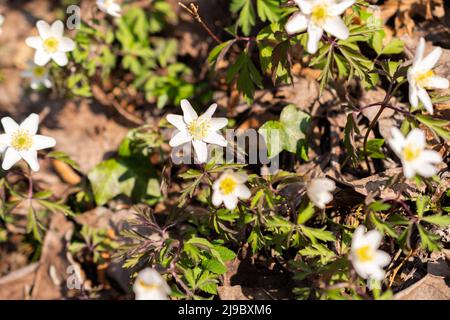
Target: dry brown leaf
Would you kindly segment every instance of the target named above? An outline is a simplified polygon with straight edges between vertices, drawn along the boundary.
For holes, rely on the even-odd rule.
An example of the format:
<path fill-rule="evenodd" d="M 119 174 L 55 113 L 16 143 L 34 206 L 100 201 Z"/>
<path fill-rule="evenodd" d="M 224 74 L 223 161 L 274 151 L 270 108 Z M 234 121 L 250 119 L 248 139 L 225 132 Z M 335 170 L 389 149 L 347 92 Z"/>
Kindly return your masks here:
<path fill-rule="evenodd" d="M 447 284 L 444 277 L 435 276 L 428 273 L 426 276 L 411 286 L 401 291 L 394 296 L 394 300 L 450 300 L 450 288 Z"/>

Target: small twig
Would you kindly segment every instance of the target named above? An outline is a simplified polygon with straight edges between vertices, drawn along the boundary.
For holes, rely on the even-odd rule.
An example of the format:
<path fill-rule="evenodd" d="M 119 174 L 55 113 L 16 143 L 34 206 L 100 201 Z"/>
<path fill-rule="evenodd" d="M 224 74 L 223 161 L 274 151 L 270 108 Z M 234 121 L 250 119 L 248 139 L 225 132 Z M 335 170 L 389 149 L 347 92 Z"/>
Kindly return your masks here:
<path fill-rule="evenodd" d="M 386 105 L 382 104 L 381 107 L 375 117 L 371 122 L 368 128 L 364 137 L 363 148 L 364 156 L 367 167 L 369 174 L 371 174 L 371 169 L 370 164 L 368 159 L 367 148 L 367 143 L 369 136 L 370 132 L 372 131 L 376 124 L 382 113 L 386 107 Z"/>
<path fill-rule="evenodd" d="M 409 258 L 413 255 L 414 251 L 415 250 L 411 250 L 409 253 L 402 261 L 393 271 L 390 277 L 390 279 L 388 287 L 389 288 L 391 287 L 393 283 L 398 272 Z"/>
<path fill-rule="evenodd" d="M 187 286 L 178 276 L 174 270 L 169 271 L 177 283 L 181 286 L 186 293 L 188 295 L 192 297 L 196 296 L 194 294 Z"/>
<path fill-rule="evenodd" d="M 211 38 L 219 44 L 223 42 L 212 32 L 212 31 L 206 24 L 202 19 L 199 13 L 199 5 L 197 4 L 191 3 L 190 2 L 189 7 L 184 4 L 178 1 L 178 5 L 187 11 L 193 18 L 197 20 L 197 21 L 205 30 L 211 37 Z"/>

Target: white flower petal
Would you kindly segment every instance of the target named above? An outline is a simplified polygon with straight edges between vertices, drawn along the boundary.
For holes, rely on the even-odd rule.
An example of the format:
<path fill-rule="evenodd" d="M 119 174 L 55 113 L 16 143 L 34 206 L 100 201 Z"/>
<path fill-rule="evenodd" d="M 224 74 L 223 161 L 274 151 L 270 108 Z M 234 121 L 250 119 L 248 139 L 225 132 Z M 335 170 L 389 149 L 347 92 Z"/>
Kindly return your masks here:
<path fill-rule="evenodd" d="M 339 3 L 333 4 L 329 9 L 329 14 L 333 16 L 337 16 L 343 14 L 347 8 L 351 7 L 355 2 L 355 0 L 344 0 Z"/>
<path fill-rule="evenodd" d="M 420 62 L 418 66 L 420 70 L 427 71 L 433 69 L 439 60 L 442 54 L 442 49 L 439 47 L 437 47 L 428 55 L 422 60 Z"/>
<path fill-rule="evenodd" d="M 214 103 L 198 118 L 201 119 L 211 119 L 212 115 L 213 115 L 217 108 L 217 104 L 215 103 Z"/>
<path fill-rule="evenodd" d="M 285 29 L 288 34 L 293 34 L 301 32 L 306 30 L 308 25 L 308 20 L 306 16 L 299 12 L 292 15 L 287 22 L 285 26 Z"/>
<path fill-rule="evenodd" d="M 360 247 L 359 244 L 362 240 L 364 240 L 365 227 L 361 225 L 359 225 L 355 230 L 353 234 L 352 241 L 352 247 L 351 245 L 352 250 L 355 250 Z"/>
<path fill-rule="evenodd" d="M 183 116 L 179 115 L 172 114 L 168 114 L 166 118 L 169 123 L 170 123 L 179 130 L 182 131 L 186 131 L 186 125 L 183 119 Z"/>
<path fill-rule="evenodd" d="M 425 108 L 430 114 L 431 116 L 433 113 L 433 105 L 431 99 L 428 94 L 426 90 L 422 88 L 421 87 L 418 91 L 418 96 L 420 100 L 423 104 Z"/>
<path fill-rule="evenodd" d="M 296 4 L 300 7 L 301 11 L 305 14 L 309 14 L 312 12 L 313 6 L 312 2 L 308 0 L 294 0 Z"/>
<path fill-rule="evenodd" d="M 195 120 L 199 117 L 198 116 L 196 112 L 193 108 L 189 101 L 185 99 L 184 99 L 182 100 L 181 101 L 181 107 L 183 111 L 183 115 L 185 123 L 188 124 L 193 120 Z"/>
<path fill-rule="evenodd" d="M 385 271 L 381 268 L 377 267 L 372 270 L 369 276 L 370 276 L 370 278 L 378 281 L 382 281 L 383 280 L 385 276 Z"/>
<path fill-rule="evenodd" d="M 391 131 L 391 139 L 389 140 L 389 144 L 394 152 L 400 157 L 402 152 L 402 150 L 406 143 L 406 140 L 402 133 L 398 128 L 392 126 Z"/>
<path fill-rule="evenodd" d="M 358 275 L 363 278 L 366 279 L 368 278 L 368 275 L 366 269 L 365 264 L 358 262 L 355 258 L 352 262 L 354 268 Z"/>
<path fill-rule="evenodd" d="M 36 24 L 39 34 L 42 39 L 46 39 L 50 37 L 51 37 L 50 25 L 46 22 L 42 20 L 39 20 Z"/>
<path fill-rule="evenodd" d="M 411 84 L 411 82 L 410 81 L 409 90 L 409 101 L 411 105 L 415 108 L 417 108 L 419 103 L 418 93 L 415 85 Z"/>
<path fill-rule="evenodd" d="M 251 192 L 248 187 L 244 184 L 238 184 L 235 189 L 235 195 L 239 198 L 245 200 L 249 199 L 251 196 Z"/>
<path fill-rule="evenodd" d="M 52 24 L 50 28 L 50 32 L 52 36 L 59 39 L 63 36 L 64 30 L 64 25 L 62 21 L 58 20 Z"/>
<path fill-rule="evenodd" d="M 248 179 L 248 175 L 246 173 L 242 172 L 234 172 L 231 170 L 225 172 L 230 172 L 230 173 L 235 180 L 239 183 L 241 184 L 245 183 Z"/>
<path fill-rule="evenodd" d="M 34 135 L 38 131 L 39 123 L 39 115 L 35 113 L 31 113 L 20 125 L 20 129 L 28 131 L 29 133 Z"/>
<path fill-rule="evenodd" d="M 200 163 L 204 163 L 207 161 L 208 155 L 207 145 L 205 142 L 198 140 L 193 140 L 192 143 L 194 147 L 194 150 L 198 160 Z"/>
<path fill-rule="evenodd" d="M 22 158 L 27 162 L 32 170 L 36 172 L 37 171 L 39 171 L 40 167 L 36 150 L 27 150 L 25 151 L 20 151 L 19 153 Z"/>
<path fill-rule="evenodd" d="M 57 51 L 59 52 L 55 52 L 51 57 L 55 62 L 57 64 L 62 67 L 68 64 L 68 60 L 67 56 L 65 52 Z"/>
<path fill-rule="evenodd" d="M 217 131 L 227 126 L 228 122 L 228 119 L 226 118 L 220 117 L 222 118 L 211 118 L 210 123 L 210 130 L 213 131 Z"/>
<path fill-rule="evenodd" d="M 15 164 L 22 159 L 19 153 L 14 148 L 8 147 L 10 148 L 7 148 L 5 153 L 2 165 L 2 167 L 4 170 L 8 170 Z"/>
<path fill-rule="evenodd" d="M 429 78 L 428 78 L 426 82 L 426 86 L 429 88 L 438 89 L 448 89 L 450 84 L 449 80 L 438 76 L 433 76 Z"/>
<path fill-rule="evenodd" d="M 10 135 L 6 134 L 0 134 L 0 147 L 5 147 L 9 146 L 10 142 L 10 137 L 11 139 Z"/>
<path fill-rule="evenodd" d="M 391 259 L 390 255 L 383 251 L 379 250 L 376 252 L 375 259 L 375 263 L 383 267 L 387 265 L 388 265 L 391 260 Z"/>
<path fill-rule="evenodd" d="M 6 134 L 10 135 L 14 133 L 19 127 L 19 125 L 10 117 L 5 117 L 1 119 L 1 121 L 2 125 Z"/>
<path fill-rule="evenodd" d="M 440 154 L 436 151 L 432 150 L 423 150 L 418 160 L 421 161 L 429 163 L 437 164 L 441 162 L 442 162 L 442 158 Z"/>
<path fill-rule="evenodd" d="M 50 61 L 51 57 L 51 56 L 42 49 L 37 49 L 34 56 L 34 61 L 36 65 L 43 66 L 45 65 Z"/>
<path fill-rule="evenodd" d="M 50 79 L 46 78 L 47 79 L 44 79 L 43 83 L 46 88 L 51 88 L 53 85 Z"/>
<path fill-rule="evenodd" d="M 173 136 L 169 143 L 170 146 L 172 147 L 176 147 L 188 142 L 190 142 L 192 139 L 190 135 L 185 131 L 179 131 L 178 133 Z"/>
<path fill-rule="evenodd" d="M 213 193 L 212 198 L 212 202 L 215 207 L 219 207 L 222 203 L 223 201 L 221 192 L 217 190 L 216 189 Z"/>
<path fill-rule="evenodd" d="M 417 173 L 421 176 L 427 178 L 434 176 L 438 172 L 437 168 L 434 165 L 427 163 L 416 162 L 412 164 L 412 165 Z"/>
<path fill-rule="evenodd" d="M 41 81 L 34 79 L 33 79 L 30 84 L 30 86 L 33 90 L 37 90 L 40 86 L 41 85 Z"/>
<path fill-rule="evenodd" d="M 415 56 L 413 61 L 413 65 L 415 65 L 419 63 L 423 58 L 424 53 L 426 44 L 425 41 L 425 40 L 422 36 L 419 41 L 419 45 L 417 47 Z"/>
<path fill-rule="evenodd" d="M 349 35 L 349 31 L 342 19 L 339 17 L 329 17 L 325 22 L 323 26 L 324 30 L 336 37 L 343 40 L 347 39 Z"/>
<path fill-rule="evenodd" d="M 205 142 L 211 144 L 219 145 L 220 146 L 225 147 L 227 146 L 227 142 L 225 138 L 221 135 L 215 132 L 210 132 L 207 137 L 202 140 Z"/>
<path fill-rule="evenodd" d="M 403 162 L 403 168 L 404 176 L 409 179 L 413 178 L 415 176 L 416 172 L 412 165 L 408 162 Z"/>
<path fill-rule="evenodd" d="M 318 27 L 312 23 L 309 23 L 308 28 L 308 38 L 307 51 L 311 54 L 313 54 L 318 51 L 319 43 L 323 34 L 323 29 L 319 27 Z"/>
<path fill-rule="evenodd" d="M 54 147 L 56 145 L 56 141 L 54 138 L 46 136 L 40 135 L 35 135 L 33 141 L 33 149 L 37 150 L 41 150 Z"/>
<path fill-rule="evenodd" d="M 223 201 L 225 206 L 228 210 L 233 210 L 237 207 L 238 199 L 234 194 L 230 194 L 223 197 Z"/>
<path fill-rule="evenodd" d="M 26 40 L 25 41 L 28 46 L 34 49 L 37 49 L 42 48 L 43 42 L 41 37 L 37 36 L 33 36 L 26 38 Z"/>
<path fill-rule="evenodd" d="M 63 52 L 69 52 L 74 50 L 75 48 L 75 42 L 71 39 L 67 37 L 62 37 L 59 44 L 59 50 Z"/>
<path fill-rule="evenodd" d="M 406 145 L 411 144 L 417 147 L 417 148 L 424 149 L 426 146 L 426 139 L 425 134 L 421 129 L 415 128 L 409 132 L 407 137 L 406 138 L 405 143 Z"/>
<path fill-rule="evenodd" d="M 380 245 L 382 239 L 382 235 L 378 230 L 374 229 L 369 231 L 365 234 L 365 240 L 367 245 L 368 245 L 372 248 L 377 249 Z"/>
<path fill-rule="evenodd" d="M 168 300 L 168 294 L 172 291 L 168 285 L 163 277 L 154 269 L 146 268 L 140 271 L 133 286 L 133 290 L 135 294 L 137 300 Z"/>

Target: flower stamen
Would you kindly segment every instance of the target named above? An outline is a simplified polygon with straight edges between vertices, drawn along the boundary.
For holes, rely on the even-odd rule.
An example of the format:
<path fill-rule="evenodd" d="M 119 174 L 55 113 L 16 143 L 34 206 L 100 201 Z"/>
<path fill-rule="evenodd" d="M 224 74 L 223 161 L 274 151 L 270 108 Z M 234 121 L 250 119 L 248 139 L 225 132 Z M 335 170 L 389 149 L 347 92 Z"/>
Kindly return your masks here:
<path fill-rule="evenodd" d="M 55 53 L 58 49 L 59 45 L 59 41 L 54 37 L 50 37 L 44 40 L 44 46 L 45 50 L 49 53 Z"/>
<path fill-rule="evenodd" d="M 368 262 L 373 260 L 374 259 L 374 255 L 373 250 L 371 250 L 370 246 L 366 246 L 368 245 L 364 246 L 363 246 L 357 249 L 356 250 L 356 254 L 358 258 L 361 262 Z"/>
<path fill-rule="evenodd" d="M 40 78 L 44 76 L 46 71 L 44 67 L 38 66 L 36 66 L 33 70 L 33 74 L 36 78 Z"/>
<path fill-rule="evenodd" d="M 403 155 L 405 160 L 408 161 L 413 161 L 419 157 L 421 153 L 421 149 L 418 147 L 412 144 L 407 144 L 403 149 Z"/>
<path fill-rule="evenodd" d="M 33 143 L 33 139 L 31 134 L 26 130 L 22 130 L 18 129 L 12 136 L 11 142 L 11 146 L 18 151 L 28 150 L 32 147 Z"/>
<path fill-rule="evenodd" d="M 429 79 L 434 76 L 435 76 L 435 74 L 433 70 L 429 70 L 429 71 L 418 73 L 415 78 L 418 85 L 425 88 L 429 87 L 428 82 L 429 84 Z"/>
<path fill-rule="evenodd" d="M 237 185 L 237 183 L 234 179 L 230 177 L 225 177 L 220 183 L 219 187 L 221 191 L 222 194 L 227 195 L 232 193 L 235 189 Z"/>
<path fill-rule="evenodd" d="M 328 17 L 328 9 L 326 5 L 316 5 L 312 10 L 311 16 L 311 20 L 317 25 L 323 25 Z"/>
<path fill-rule="evenodd" d="M 192 121 L 187 125 L 187 129 L 190 135 L 196 140 L 201 140 L 207 137 L 210 127 L 210 122 L 204 119 L 198 119 Z"/>

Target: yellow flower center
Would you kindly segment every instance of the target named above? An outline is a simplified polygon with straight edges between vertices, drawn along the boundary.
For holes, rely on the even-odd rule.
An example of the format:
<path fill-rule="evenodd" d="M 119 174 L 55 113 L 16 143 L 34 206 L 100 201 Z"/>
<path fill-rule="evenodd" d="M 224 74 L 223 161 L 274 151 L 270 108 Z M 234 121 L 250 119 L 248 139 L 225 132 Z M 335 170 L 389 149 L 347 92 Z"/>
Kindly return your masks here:
<path fill-rule="evenodd" d="M 151 291 L 156 290 L 160 288 L 160 285 L 156 284 L 150 284 L 141 279 L 140 279 L 136 281 L 138 281 L 138 285 L 143 288 L 143 289 L 147 291 Z"/>
<path fill-rule="evenodd" d="M 434 71 L 430 70 L 431 71 L 424 72 L 417 74 L 415 78 L 418 85 L 422 87 L 428 87 L 429 79 L 435 75 Z"/>
<path fill-rule="evenodd" d="M 222 194 L 227 195 L 233 192 L 236 186 L 237 186 L 237 182 L 232 178 L 230 177 L 226 177 L 220 182 L 220 186 L 219 187 Z"/>
<path fill-rule="evenodd" d="M 33 69 L 33 73 L 35 77 L 39 78 L 43 77 L 46 71 L 44 67 L 38 66 Z"/>
<path fill-rule="evenodd" d="M 12 135 L 11 146 L 18 151 L 20 151 L 27 150 L 31 148 L 33 144 L 33 139 L 31 134 L 26 130 L 21 130 L 19 129 Z"/>
<path fill-rule="evenodd" d="M 313 22 L 314 22 L 318 25 L 322 25 L 328 17 L 328 13 L 327 6 L 325 5 L 317 5 L 312 9 L 311 18 Z"/>
<path fill-rule="evenodd" d="M 421 149 L 416 146 L 412 144 L 407 144 L 403 149 L 403 156 L 406 161 L 412 161 L 416 159 L 420 156 L 421 152 Z"/>
<path fill-rule="evenodd" d="M 207 135 L 210 127 L 210 125 L 209 121 L 202 119 L 192 120 L 187 126 L 187 129 L 190 135 L 196 140 L 200 140 L 204 139 Z"/>
<path fill-rule="evenodd" d="M 373 250 L 371 250 L 370 246 L 362 246 L 356 250 L 356 254 L 358 258 L 361 262 L 368 262 L 373 260 L 374 258 L 374 254 Z"/>
<path fill-rule="evenodd" d="M 59 42 L 56 38 L 52 37 L 51 37 L 44 40 L 44 47 L 47 52 L 52 53 L 56 52 L 57 51 L 59 46 Z"/>

